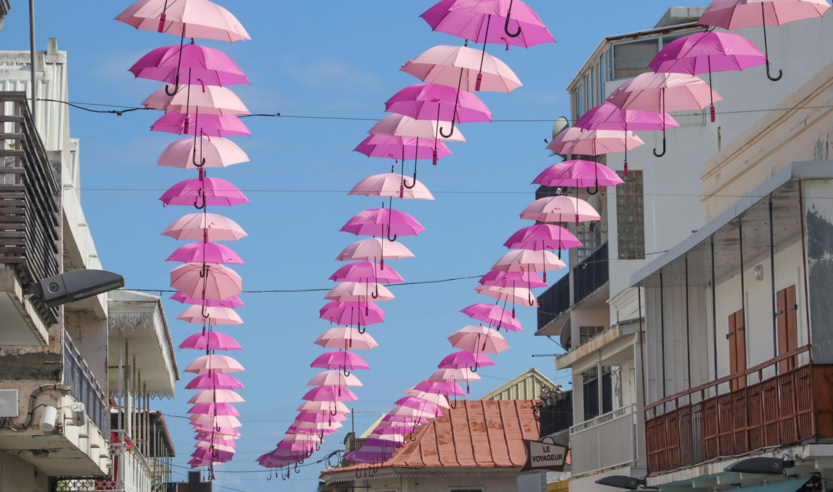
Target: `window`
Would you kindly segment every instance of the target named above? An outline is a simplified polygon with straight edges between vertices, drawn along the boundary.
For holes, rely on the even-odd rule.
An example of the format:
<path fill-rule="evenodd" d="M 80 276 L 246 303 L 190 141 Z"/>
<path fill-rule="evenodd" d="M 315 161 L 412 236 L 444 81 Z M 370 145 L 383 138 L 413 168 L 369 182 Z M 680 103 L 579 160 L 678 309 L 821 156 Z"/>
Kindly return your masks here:
<path fill-rule="evenodd" d="M 584 99 L 584 88 L 583 84 L 579 85 L 577 90 L 576 113 L 577 118 L 582 116 L 584 113 L 584 106 L 585 108 Z"/>
<path fill-rule="evenodd" d="M 641 170 L 631 170 L 626 178 L 622 172 L 617 171 L 618 176 L 623 179 L 624 183 L 616 187 L 618 243 L 618 259 L 645 259 L 645 236 L 644 217 L 643 176 Z"/>
<path fill-rule="evenodd" d="M 745 333 L 744 310 L 742 309 L 730 315 L 728 320 L 729 328 L 727 336 L 729 343 L 730 367 L 730 374 L 740 373 L 746 371 L 746 350 Z M 746 387 L 746 378 L 742 377 L 731 381 L 731 386 L 732 390 L 740 389 Z"/>
<path fill-rule="evenodd" d="M 605 330 L 605 326 L 580 326 L 580 336 L 579 345 L 582 345 L 601 333 Z"/>
<path fill-rule="evenodd" d="M 794 350 L 798 348 L 797 337 L 797 313 L 796 290 L 795 285 L 776 292 L 776 303 L 777 309 L 776 314 L 778 341 L 778 356 Z M 796 365 L 796 356 L 779 363 L 779 372 L 785 372 L 795 369 Z"/>
<path fill-rule="evenodd" d="M 619 79 L 633 77 L 652 70 L 647 66 L 659 52 L 659 42 L 657 38 L 613 45 L 613 79 Z"/>

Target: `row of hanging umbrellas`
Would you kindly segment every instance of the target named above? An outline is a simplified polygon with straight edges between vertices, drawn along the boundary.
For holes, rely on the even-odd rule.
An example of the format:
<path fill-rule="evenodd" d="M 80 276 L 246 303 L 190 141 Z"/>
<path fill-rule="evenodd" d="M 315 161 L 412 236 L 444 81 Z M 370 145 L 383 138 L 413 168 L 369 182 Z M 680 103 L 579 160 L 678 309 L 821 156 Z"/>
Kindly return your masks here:
<path fill-rule="evenodd" d="M 164 206 L 173 205 L 192 207 L 200 211 L 179 218 L 166 228 L 162 235 L 190 242 L 176 249 L 165 261 L 184 263 L 170 271 L 170 285 L 178 291 L 171 298 L 188 306 L 176 319 L 202 327 L 180 344 L 180 348 L 206 352 L 187 365 L 185 372 L 197 374 L 185 388 L 198 391 L 189 401 L 189 421 L 195 431 L 195 449 L 189 462 L 192 468 L 206 466 L 213 471 L 213 466 L 233 459 L 241 425 L 235 404 L 245 401 L 235 390 L 245 388 L 233 374 L 245 369 L 235 358 L 217 353 L 243 349 L 231 336 L 213 329 L 217 326 L 237 326 L 244 322 L 234 309 L 241 306 L 242 278 L 227 265 L 242 265 L 243 259 L 220 241 L 236 241 L 246 236 L 245 231 L 230 218 L 208 212 L 209 207 L 248 204 L 248 198 L 228 181 L 207 176 L 207 170 L 250 161 L 246 153 L 226 137 L 252 135 L 239 116 L 250 114 L 244 103 L 226 86 L 249 83 L 248 78 L 230 58 L 219 50 L 196 44 L 195 39 L 221 40 L 230 42 L 251 39 L 244 28 L 228 10 L 207 0 L 139 0 L 115 18 L 138 29 L 174 34 L 180 38 L 179 44 L 154 49 L 137 61 L 129 70 L 136 77 L 166 83 L 142 101 L 143 107 L 164 111 L 163 115 L 151 126 L 151 130 L 193 136 L 175 141 L 166 147 L 157 160 L 158 165 L 198 171 L 197 177 L 174 184 L 160 198 Z"/>

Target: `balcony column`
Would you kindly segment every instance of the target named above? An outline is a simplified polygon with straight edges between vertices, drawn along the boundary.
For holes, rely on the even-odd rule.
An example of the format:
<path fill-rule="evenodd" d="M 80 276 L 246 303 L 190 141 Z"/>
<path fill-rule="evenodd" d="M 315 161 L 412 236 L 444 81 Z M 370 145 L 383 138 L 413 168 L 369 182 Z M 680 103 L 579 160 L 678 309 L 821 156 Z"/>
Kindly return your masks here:
<path fill-rule="evenodd" d="M 771 285 L 771 301 L 773 350 L 773 357 L 778 357 L 778 338 L 777 315 L 777 308 L 775 276 L 775 264 L 774 237 L 773 208 L 772 195 L 769 196 L 769 221 L 770 255 Z M 776 374 L 779 374 L 779 365 L 775 365 Z"/>
<path fill-rule="evenodd" d="M 666 388 L 666 382 L 665 343 L 665 329 L 664 306 L 664 294 L 663 273 L 661 269 L 659 274 L 660 294 L 660 326 L 661 358 L 662 398 L 667 397 Z"/>
<path fill-rule="evenodd" d="M 714 236 L 710 237 L 711 269 L 711 281 L 712 321 L 713 343 L 713 371 L 714 369 L 713 378 L 718 379 L 718 367 L 717 344 L 717 330 L 716 297 L 716 286 L 715 263 L 715 253 Z"/>

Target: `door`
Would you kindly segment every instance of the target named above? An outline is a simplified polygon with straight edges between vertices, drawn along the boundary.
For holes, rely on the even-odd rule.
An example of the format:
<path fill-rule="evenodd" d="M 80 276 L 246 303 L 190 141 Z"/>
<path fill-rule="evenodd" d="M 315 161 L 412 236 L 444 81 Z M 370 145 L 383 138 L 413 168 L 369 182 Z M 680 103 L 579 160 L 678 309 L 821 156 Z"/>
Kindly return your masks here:
<path fill-rule="evenodd" d="M 776 315 L 778 342 L 778 347 L 777 354 L 781 355 L 797 349 L 797 313 L 796 290 L 795 285 L 776 292 L 776 304 L 777 308 Z M 795 369 L 796 365 L 796 357 L 792 357 L 779 363 L 779 372 L 782 373 Z"/>
<path fill-rule="evenodd" d="M 730 369 L 731 374 L 741 373 L 745 371 L 747 367 L 746 362 L 746 350 L 745 333 L 744 312 L 742 309 L 728 316 L 729 330 L 727 336 L 729 343 Z M 731 386 L 732 390 L 743 388 L 746 386 L 746 378 L 742 377 L 731 381 Z"/>

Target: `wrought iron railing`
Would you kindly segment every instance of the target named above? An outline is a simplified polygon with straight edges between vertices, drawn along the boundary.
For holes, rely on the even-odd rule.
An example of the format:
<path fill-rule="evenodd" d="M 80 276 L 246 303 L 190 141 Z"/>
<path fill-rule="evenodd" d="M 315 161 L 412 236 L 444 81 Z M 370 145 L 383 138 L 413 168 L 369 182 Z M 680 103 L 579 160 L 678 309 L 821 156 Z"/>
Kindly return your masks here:
<path fill-rule="evenodd" d="M 21 283 L 26 284 L 59 274 L 59 259 L 62 252 L 60 232 L 61 222 L 60 187 L 29 111 L 25 94 L 21 92 L 0 92 L 0 193 L 0 265 L 12 265 Z M 57 308 L 48 309 L 37 297 L 32 299 L 45 325 L 51 325 L 57 322 Z"/>
<path fill-rule="evenodd" d="M 572 476 L 589 473 L 617 466 L 636 463 L 638 456 L 638 441 L 636 431 L 636 420 L 637 416 L 635 405 L 630 405 L 602 415 L 572 427 L 570 431 L 570 438 L 572 454 Z M 610 438 L 615 435 L 615 439 Z"/>
<path fill-rule="evenodd" d="M 539 330 L 545 326 L 551 321 L 556 318 L 569 309 L 570 305 L 570 275 L 569 272 L 538 297 L 539 306 L 537 312 L 537 325 Z"/>
<path fill-rule="evenodd" d="M 78 401 L 85 405 L 88 417 L 104 435 L 109 435 L 109 417 L 105 403 L 105 395 L 88 366 L 67 333 L 64 333 L 64 384 L 70 388 L 70 394 Z"/>
<path fill-rule="evenodd" d="M 810 350 L 809 344 L 740 373 L 730 375 L 653 403 L 645 408 L 647 457 L 649 474 L 697 464 L 723 456 L 737 456 L 764 448 L 801 442 L 808 439 L 833 437 L 833 426 L 819 425 L 817 421 L 829 422 L 833 406 L 826 382 L 833 378 L 833 366 L 806 364 L 775 374 L 777 365 L 788 360 L 794 361 L 790 366 L 795 366 L 801 355 Z"/>
<path fill-rule="evenodd" d="M 598 247 L 593 253 L 572 269 L 574 289 L 574 304 L 584 300 L 609 281 L 609 270 L 608 243 L 606 242 Z"/>

